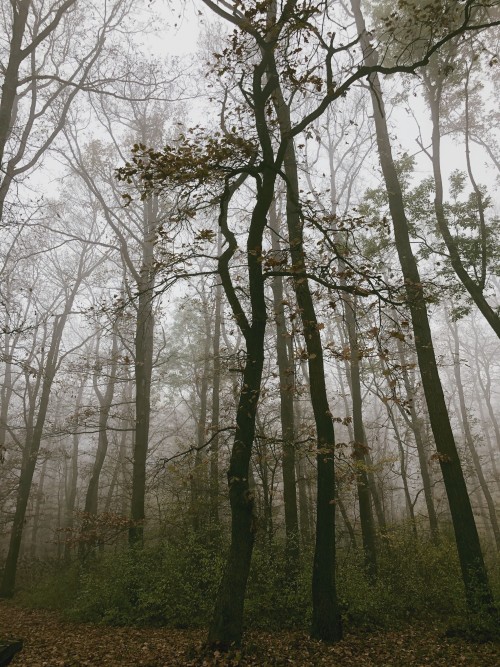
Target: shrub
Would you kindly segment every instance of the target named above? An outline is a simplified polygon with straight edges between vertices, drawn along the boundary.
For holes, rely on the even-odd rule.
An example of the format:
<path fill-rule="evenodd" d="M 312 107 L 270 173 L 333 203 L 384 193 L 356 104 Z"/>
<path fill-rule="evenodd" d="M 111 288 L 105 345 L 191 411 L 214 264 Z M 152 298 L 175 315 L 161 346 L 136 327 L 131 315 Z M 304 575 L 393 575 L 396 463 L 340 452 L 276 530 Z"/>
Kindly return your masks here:
<path fill-rule="evenodd" d="M 141 550 L 125 550 L 116 554 L 108 554 L 81 574 L 79 594 L 68 612 L 75 619 L 114 624 L 165 625 L 176 627 L 188 627 L 206 624 L 212 609 L 212 605 L 222 571 L 223 560 L 220 554 L 200 543 L 191 535 L 182 544 L 170 542 Z"/>
<path fill-rule="evenodd" d="M 75 564 L 67 569 L 48 571 L 23 599 L 26 604 L 62 609 L 74 619 L 112 624 L 163 625 L 174 627 L 206 626 L 210 619 L 226 556 L 226 546 L 209 546 L 208 541 L 189 532 L 182 537 L 140 550 L 108 552 L 84 566 Z M 338 553 L 337 585 L 341 608 L 346 625 L 370 629 L 377 627 L 393 627 L 412 619 L 441 619 L 458 623 L 464 618 L 464 592 L 453 538 L 443 533 L 436 544 L 416 538 L 410 528 L 399 526 L 380 538 L 377 581 L 371 581 L 364 569 L 362 553 L 352 548 L 339 548 Z M 312 553 L 303 550 L 300 564 L 287 562 L 283 543 L 277 541 L 272 545 L 261 537 L 255 545 L 245 604 L 245 620 L 248 627 L 271 629 L 306 628 L 310 625 Z M 496 556 L 492 565 L 494 583 L 498 585 L 498 563 Z"/>

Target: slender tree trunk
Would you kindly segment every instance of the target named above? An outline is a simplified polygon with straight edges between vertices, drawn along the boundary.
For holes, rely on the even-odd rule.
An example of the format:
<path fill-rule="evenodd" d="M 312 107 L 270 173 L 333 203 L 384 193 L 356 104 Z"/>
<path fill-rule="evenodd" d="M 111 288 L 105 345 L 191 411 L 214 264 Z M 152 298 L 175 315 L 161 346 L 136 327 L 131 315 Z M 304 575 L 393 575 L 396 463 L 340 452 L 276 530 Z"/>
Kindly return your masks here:
<path fill-rule="evenodd" d="M 294 386 L 294 365 L 293 358 L 289 354 L 287 341 L 289 337 L 285 321 L 283 280 L 281 276 L 275 276 L 272 281 L 273 303 L 276 328 L 276 347 L 280 388 L 280 410 L 283 445 L 282 444 L 283 459 L 282 463 L 284 504 L 285 514 L 286 550 L 288 561 L 291 565 L 297 564 L 300 556 L 299 547 L 299 535 L 295 470 Z M 275 199 L 270 209 L 269 222 L 271 233 L 272 249 L 276 257 L 276 261 L 280 261 L 281 249 L 279 239 L 280 227 L 276 207 Z"/>
<path fill-rule="evenodd" d="M 392 156 L 391 145 L 387 127 L 381 87 L 377 75 L 371 75 L 370 80 L 372 102 L 381 166 L 387 190 L 398 255 L 404 279 L 408 304 L 410 309 L 418 361 L 432 429 L 448 499 L 466 594 L 467 606 L 471 613 L 496 613 L 473 513 L 451 425 L 437 365 L 427 311 L 425 293 L 411 245 L 402 192 Z M 361 12 L 359 0 L 350 0 L 360 37 L 365 60 L 368 65 L 376 63 L 376 55 L 370 45 Z"/>
<path fill-rule="evenodd" d="M 411 428 L 414 435 L 419 461 L 420 470 L 423 486 L 424 496 L 426 504 L 432 541 L 436 541 L 438 534 L 438 522 L 432 494 L 432 488 L 427 459 L 422 433 L 421 420 L 418 418 L 415 406 L 415 389 L 412 385 L 408 371 L 408 366 L 405 354 L 403 342 L 398 339 L 397 342 L 398 352 L 410 414 L 410 419 L 408 423 Z M 402 413 L 406 414 L 402 408 Z"/>
<path fill-rule="evenodd" d="M 274 166 L 263 166 L 247 239 L 247 261 L 251 317 L 249 321 L 242 308 L 230 276 L 229 263 L 237 247 L 236 238 L 227 225 L 227 215 L 232 186 L 227 186 L 221 201 L 219 224 L 228 246 L 219 258 L 219 272 L 221 282 L 234 315 L 246 341 L 246 356 L 236 416 L 236 431 L 229 464 L 228 481 L 231 512 L 231 544 L 225 569 L 216 600 L 213 616 L 208 635 L 208 645 L 226 650 L 241 643 L 243 628 L 243 616 L 244 600 L 254 542 L 255 529 L 254 510 L 254 494 L 249 485 L 250 461 L 255 434 L 257 407 L 260 394 L 264 359 L 264 344 L 267 314 L 261 256 L 263 236 L 267 221 L 267 215 L 274 196 L 276 173 Z M 262 79 L 266 70 L 264 54 L 263 62 L 255 67 L 253 81 L 255 105 L 254 111 L 268 165 L 275 165 L 265 119 L 265 107 L 267 100 L 262 88 Z M 233 187 L 238 188 L 237 181 Z"/>
<path fill-rule="evenodd" d="M 489 422 L 486 418 L 483 407 L 483 403 L 480 398 L 478 401 L 478 405 L 481 421 L 481 427 L 485 438 L 489 456 L 494 480 L 498 491 L 500 491 L 500 474 L 497 466 L 496 455 L 492 442 L 488 426 L 489 426 Z M 479 396 L 479 389 L 477 386 L 476 377 L 480 374 L 480 370 L 478 367 L 478 375 L 474 377 L 474 392 L 476 396 Z M 484 391 L 484 387 L 481 382 L 481 391 L 486 402 L 486 396 Z M 489 415 L 489 419 L 491 420 L 491 415 Z"/>
<path fill-rule="evenodd" d="M 14 518 L 7 556 L 0 586 L 0 597 L 12 597 L 14 593 L 18 559 L 20 550 L 26 513 L 35 469 L 43 433 L 53 383 L 58 367 L 59 351 L 64 329 L 81 281 L 83 277 L 83 271 L 84 254 L 82 254 L 77 281 L 70 291 L 63 314 L 54 317 L 54 327 L 41 382 L 41 391 L 36 420 L 32 429 L 28 428 L 26 443 L 23 453 L 23 461 L 19 481 Z M 33 410 L 35 397 L 33 397 Z"/>
<path fill-rule="evenodd" d="M 357 549 L 357 543 L 354 528 L 350 520 L 348 515 L 344 504 L 340 496 L 337 496 L 337 504 L 339 508 L 343 521 L 349 535 L 350 541 L 353 548 Z M 337 482 L 337 489 L 339 489 L 339 485 Z"/>
<path fill-rule="evenodd" d="M 3 172 L 5 148 L 12 129 L 12 123 L 16 97 L 19 80 L 19 68 L 25 56 L 22 51 L 24 33 L 26 28 L 28 15 L 30 4 L 30 0 L 20 0 L 15 8 L 13 12 L 12 35 L 10 43 L 10 50 L 8 63 L 4 71 L 4 80 L 2 86 L 2 91 L 0 105 L 0 163 Z M 0 207 L 0 219 L 2 209 Z"/>
<path fill-rule="evenodd" d="M 298 491 L 299 520 L 300 522 L 300 533 L 302 545 L 306 547 L 310 545 L 312 541 L 312 533 L 309 515 L 310 514 L 307 481 L 307 474 L 306 470 L 307 462 L 306 458 L 299 449 L 296 458 L 296 475 Z"/>
<path fill-rule="evenodd" d="M 67 564 L 71 559 L 71 543 L 68 539 L 73 528 L 74 522 L 74 514 L 77 490 L 78 470 L 79 444 L 79 435 L 75 432 L 72 437 L 72 448 L 70 458 L 69 456 L 70 465 L 68 465 L 67 452 L 63 452 L 65 459 L 65 473 L 64 477 L 65 485 L 65 511 L 63 525 L 64 529 L 68 531 L 64 545 L 64 559 Z M 87 379 L 84 375 L 81 382 L 76 399 L 75 410 L 77 416 L 81 408 L 84 390 Z M 78 420 L 74 430 L 78 431 Z"/>
<path fill-rule="evenodd" d="M 220 522 L 219 509 L 219 438 L 218 434 L 220 427 L 220 400 L 221 378 L 220 355 L 221 328 L 222 312 L 222 287 L 219 280 L 216 286 L 214 328 L 212 341 L 213 347 L 213 374 L 211 420 L 211 434 L 212 440 L 210 449 L 210 525 L 213 537 L 218 535 Z M 222 237 L 219 229 L 218 236 L 218 257 L 222 254 Z"/>
<path fill-rule="evenodd" d="M 38 542 L 37 542 L 40 523 L 41 508 L 44 501 L 44 489 L 46 474 L 48 457 L 46 457 L 43 462 L 40 474 L 40 477 L 36 494 L 33 519 L 33 524 L 31 536 L 31 542 L 30 555 L 33 560 L 37 554 Z"/>
<path fill-rule="evenodd" d="M 375 578 L 377 574 L 377 560 L 375 531 L 370 496 L 370 487 L 368 477 L 366 455 L 369 451 L 367 444 L 363 421 L 360 370 L 360 363 L 361 357 L 356 329 L 356 306 L 354 298 L 349 295 L 344 295 L 345 317 L 349 339 L 350 355 L 349 367 L 350 371 L 350 380 L 354 436 L 353 444 L 353 458 L 356 464 L 356 486 L 357 490 L 364 556 L 366 570 L 370 577 Z"/>
<path fill-rule="evenodd" d="M 497 517 L 495 504 L 484 475 L 479 456 L 476 449 L 467 414 L 467 410 L 461 374 L 460 359 L 460 349 L 458 331 L 456 323 L 450 323 L 450 328 L 454 343 L 453 355 L 454 357 L 454 370 L 455 384 L 457 389 L 464 436 L 466 445 L 470 453 L 476 474 L 487 505 L 489 518 L 493 532 L 497 550 L 500 550 L 500 528 Z"/>
<path fill-rule="evenodd" d="M 242 382 L 244 389 L 240 394 L 237 411 L 236 424 L 236 433 L 227 475 L 231 510 L 231 544 L 225 571 L 219 589 L 208 637 L 208 644 L 226 650 L 232 645 L 240 645 L 242 636 L 244 599 L 254 541 L 255 528 L 254 511 L 254 494 L 249 487 L 249 464 L 255 433 L 255 424 L 257 404 L 260 393 L 264 356 L 264 335 L 266 323 L 266 312 L 264 296 L 264 284 L 261 275 L 261 267 L 253 266 L 250 291 L 253 304 L 253 316 L 249 331 L 246 337 L 247 353 Z M 248 246 L 248 262 L 252 265 L 256 247 L 261 247 L 254 235 L 250 235 Z M 224 275 L 221 280 L 226 290 Z M 262 207 L 263 214 L 267 208 Z"/>
<path fill-rule="evenodd" d="M 362 470 L 366 478 L 365 482 L 369 490 L 369 495 L 373 503 L 380 532 L 386 531 L 386 522 L 375 479 L 373 472 L 373 464 L 371 460 L 369 448 L 365 447 L 361 451 L 357 447 L 357 455 L 363 454 Z M 342 374 L 340 371 L 338 377 L 341 389 L 346 414 L 350 414 L 351 408 L 354 414 L 354 409 L 348 402 Z M 344 358 L 344 368 L 351 395 L 353 398 L 351 367 L 350 363 Z M 357 419 L 362 415 L 361 386 L 359 386 L 359 398 L 356 396 L 357 407 L 359 399 L 359 406 L 356 411 Z M 337 321 L 337 330 L 342 344 L 345 348 L 346 341 L 341 324 Z M 350 442 L 357 442 L 354 432 L 353 426 L 350 422 L 347 426 Z M 375 527 L 373 514 L 370 502 L 370 511 L 372 528 L 374 540 L 375 538 Z M 356 337 L 354 348 L 359 357 L 359 350 L 357 346 L 357 337 Z M 367 537 L 369 542 L 370 527 L 368 528 Z M 359 369 L 358 371 L 358 381 L 360 381 Z M 364 434 L 364 428 L 361 420 L 361 424 Z"/>
<path fill-rule="evenodd" d="M 109 415 L 113 400 L 117 378 L 116 375 L 118 360 L 118 338 L 116 328 L 113 333 L 112 345 L 108 375 L 105 392 L 103 394 L 98 385 L 98 375 L 96 372 L 93 379 L 94 389 L 99 402 L 98 435 L 98 444 L 86 495 L 84 509 L 85 513 L 97 515 L 98 507 L 98 502 L 99 482 L 102 469 L 107 454 L 108 446 L 108 427 Z"/>
<path fill-rule="evenodd" d="M 319 326 L 308 281 L 305 275 L 305 256 L 303 246 L 303 232 L 300 211 L 298 173 L 294 145 L 288 142 L 283 166 L 287 177 L 287 198 L 286 213 L 291 256 L 294 273 L 294 288 L 301 319 L 308 360 L 311 399 L 315 421 L 317 437 L 317 506 L 316 537 L 312 584 L 313 606 L 311 633 L 313 637 L 331 642 L 342 639 L 342 626 L 337 597 L 335 577 L 335 477 L 334 464 L 335 442 L 334 427 L 327 396 L 322 345 Z M 278 86 L 273 99 L 282 137 L 287 137 L 291 129 L 290 111 Z"/>
<path fill-rule="evenodd" d="M 206 505 L 204 497 L 206 493 L 206 479 L 204 469 L 204 454 L 203 449 L 205 442 L 208 406 L 208 392 L 210 368 L 210 349 L 212 344 L 211 325 L 206 299 L 203 304 L 205 330 L 201 377 L 197 391 L 199 402 L 199 411 L 197 423 L 197 446 L 191 480 L 191 512 L 193 532 L 197 533 L 206 522 L 207 517 L 205 511 Z"/>
<path fill-rule="evenodd" d="M 154 259 L 154 247 L 157 224 L 158 203 L 156 197 L 151 197 L 144 202 L 143 214 L 144 234 L 142 249 L 142 261 L 138 286 L 138 300 L 135 345 L 136 417 L 132 475 L 131 521 L 129 532 L 129 545 L 143 547 L 144 535 L 146 481 L 146 465 L 149 443 L 150 409 L 154 338 L 153 292 L 155 282 Z"/>
<path fill-rule="evenodd" d="M 391 423 L 398 448 L 400 463 L 401 476 L 408 515 L 412 528 L 415 537 L 417 537 L 417 531 L 414 510 L 408 483 L 407 470 L 407 462 L 408 456 L 404 446 L 400 431 L 392 410 L 388 403 L 385 403 L 388 416 Z"/>

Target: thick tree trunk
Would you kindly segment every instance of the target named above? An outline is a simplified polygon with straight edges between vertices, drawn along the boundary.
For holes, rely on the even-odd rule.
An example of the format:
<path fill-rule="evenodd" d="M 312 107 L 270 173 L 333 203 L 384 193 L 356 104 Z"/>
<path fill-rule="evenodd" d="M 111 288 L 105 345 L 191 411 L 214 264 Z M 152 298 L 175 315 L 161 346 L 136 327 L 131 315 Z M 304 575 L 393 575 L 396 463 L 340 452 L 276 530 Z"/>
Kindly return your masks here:
<path fill-rule="evenodd" d="M 392 155 L 391 145 L 387 127 L 381 87 L 377 75 L 372 75 L 370 79 L 372 101 L 381 166 L 387 190 L 398 255 L 404 279 L 408 304 L 410 309 L 418 361 L 431 424 L 451 513 L 460 564 L 465 587 L 467 606 L 471 613 L 493 613 L 494 605 L 473 513 L 451 425 L 437 365 L 427 311 L 425 293 L 411 245 L 402 192 Z M 366 64 L 375 63 L 376 55 L 370 46 L 360 8 L 359 0 L 351 0 Z"/>

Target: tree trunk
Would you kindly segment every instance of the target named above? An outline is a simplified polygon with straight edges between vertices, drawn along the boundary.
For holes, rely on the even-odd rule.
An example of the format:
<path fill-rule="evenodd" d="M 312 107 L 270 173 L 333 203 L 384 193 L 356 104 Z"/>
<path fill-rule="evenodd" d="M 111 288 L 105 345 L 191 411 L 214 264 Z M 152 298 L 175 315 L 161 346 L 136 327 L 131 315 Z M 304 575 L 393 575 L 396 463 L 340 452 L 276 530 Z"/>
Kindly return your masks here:
<path fill-rule="evenodd" d="M 287 178 L 287 196 L 286 211 L 288 232 L 294 277 L 294 289 L 303 328 L 310 384 L 310 395 L 315 420 L 317 439 L 317 515 L 312 587 L 313 606 L 311 636 L 329 642 L 339 641 L 342 637 L 342 625 L 336 590 L 335 573 L 335 474 L 334 469 L 335 439 L 333 422 L 327 396 L 322 346 L 320 330 L 308 281 L 305 275 L 305 256 L 303 246 L 303 232 L 300 211 L 298 173 L 294 145 L 289 141 L 285 152 L 284 167 Z M 291 128 L 290 110 L 278 85 L 273 98 L 282 138 L 289 136 Z"/>
<path fill-rule="evenodd" d="M 158 203 L 156 197 L 151 197 L 144 202 L 143 213 L 144 236 L 142 247 L 142 261 L 138 286 L 138 299 L 135 344 L 136 417 L 133 453 L 131 512 L 131 525 L 129 529 L 129 545 L 143 547 L 144 533 L 146 480 L 146 463 L 149 444 L 150 409 L 154 338 L 153 292 L 155 280 L 154 261 L 154 247 L 157 224 Z"/>
<path fill-rule="evenodd" d="M 44 501 L 44 486 L 45 482 L 48 458 L 46 457 L 43 462 L 40 474 L 40 477 L 36 494 L 33 519 L 33 524 L 31 537 L 30 558 L 35 559 L 37 552 L 38 542 L 37 544 L 38 532 L 40 523 L 41 507 Z"/>
<path fill-rule="evenodd" d="M 495 504 L 484 475 L 479 456 L 476 449 L 467 414 L 467 410 L 461 374 L 460 359 L 460 351 L 458 331 L 456 323 L 451 323 L 450 328 L 454 343 L 453 355 L 454 357 L 454 370 L 455 384 L 457 389 L 464 436 L 466 445 L 470 453 L 475 471 L 488 509 L 488 513 L 495 540 L 497 550 L 500 550 L 500 529 L 497 517 Z"/>
<path fill-rule="evenodd" d="M 255 528 L 254 511 L 254 495 L 249 486 L 249 466 L 255 431 L 256 410 L 260 391 L 264 357 L 264 337 L 266 322 L 266 312 L 264 294 L 264 285 L 261 275 L 261 267 L 253 265 L 251 269 L 250 288 L 253 316 L 249 331 L 245 337 L 247 345 L 247 353 L 242 382 L 243 389 L 239 397 L 236 421 L 236 433 L 230 459 L 229 469 L 227 473 L 231 511 L 231 544 L 227 562 L 222 581 L 220 585 L 208 637 L 208 644 L 226 650 L 233 645 L 239 646 L 242 636 L 244 599 L 254 541 Z M 261 247 L 258 236 L 249 234 L 248 249 L 248 265 L 256 264 L 255 247 Z M 222 284 L 226 290 L 225 277 L 222 275 Z M 255 219 L 255 226 L 264 227 Z M 262 207 L 264 216 L 266 208 Z"/>
<path fill-rule="evenodd" d="M 67 564 L 71 559 L 71 542 L 67 539 L 70 537 L 74 522 L 74 514 L 77 490 L 78 470 L 79 442 L 79 434 L 76 432 L 72 436 L 72 449 L 69 457 L 71 464 L 68 466 L 68 455 L 66 451 L 63 452 L 65 464 L 65 473 L 64 477 L 65 485 L 65 510 L 63 526 L 69 533 L 65 536 L 64 551 L 64 559 Z M 85 375 L 82 379 L 80 387 L 76 398 L 75 411 L 77 415 L 81 409 L 83 394 L 87 379 Z M 75 432 L 78 431 L 78 419 L 75 425 Z"/>
<path fill-rule="evenodd" d="M 221 382 L 220 351 L 222 308 L 222 287 L 219 281 L 216 286 L 214 328 L 212 340 L 213 348 L 213 373 L 211 419 L 211 434 L 212 440 L 210 448 L 210 504 L 209 513 L 212 538 L 218 535 L 220 522 L 219 509 L 219 439 L 218 432 L 220 428 L 220 392 Z M 222 251 L 222 239 L 220 229 L 218 235 L 218 258 Z"/>
<path fill-rule="evenodd" d="M 354 439 L 352 444 L 353 448 L 353 456 L 356 466 L 356 481 L 365 565 L 367 573 L 371 578 L 375 578 L 377 574 L 377 561 L 375 531 L 370 496 L 370 488 L 367 471 L 366 454 L 370 452 L 367 444 L 363 421 L 360 370 L 360 362 L 361 358 L 356 329 L 356 309 L 355 298 L 350 295 L 343 296 L 345 307 L 345 317 L 349 339 L 350 355 L 349 367 L 350 371 L 350 386 L 351 390 Z"/>
<path fill-rule="evenodd" d="M 42 437 L 53 383 L 58 367 L 59 351 L 64 329 L 81 281 L 84 277 L 82 272 L 84 253 L 82 253 L 77 281 L 69 293 L 63 313 L 54 317 L 54 327 L 41 382 L 41 391 L 36 420 L 32 430 L 28 428 L 26 444 L 23 453 L 23 462 L 19 480 L 14 518 L 7 556 L 0 586 L 0 597 L 12 597 L 14 593 L 18 561 L 30 492 Z"/>
<path fill-rule="evenodd" d="M 427 311 L 425 294 L 411 245 L 402 192 L 393 158 L 386 120 L 381 87 L 377 75 L 370 75 L 370 86 L 380 160 L 387 191 L 397 250 L 403 274 L 408 304 L 410 309 L 418 361 L 431 424 L 449 504 L 464 584 L 468 610 L 472 613 L 494 613 L 494 604 L 468 493 L 450 422 L 435 355 Z M 351 0 L 365 60 L 368 65 L 376 63 L 376 55 L 370 46 L 361 12 L 359 0 Z"/>
<path fill-rule="evenodd" d="M 297 565 L 300 556 L 299 547 L 299 535 L 295 470 L 294 386 L 295 382 L 293 357 L 290 357 L 287 341 L 289 337 L 285 321 L 283 280 L 281 276 L 275 276 L 272 281 L 273 305 L 276 327 L 276 349 L 279 375 L 280 397 L 280 410 L 282 437 L 283 443 L 282 447 L 283 457 L 282 461 L 284 505 L 285 511 L 286 548 L 287 560 L 291 566 Z M 270 209 L 269 222 L 271 233 L 272 250 L 279 262 L 281 252 L 279 238 L 280 228 L 275 199 Z"/>
<path fill-rule="evenodd" d="M 415 389 L 412 385 L 408 371 L 408 365 L 405 355 L 403 342 L 398 339 L 397 342 L 398 352 L 410 414 L 409 426 L 410 426 L 414 435 L 419 460 L 420 470 L 423 486 L 424 496 L 426 504 L 432 541 L 436 541 L 438 534 L 438 522 L 432 494 L 432 488 L 427 459 L 422 433 L 421 422 L 418 417 L 415 406 Z M 402 413 L 406 414 L 403 408 Z"/>
<path fill-rule="evenodd" d="M 243 614 L 244 600 L 254 542 L 255 527 L 254 512 L 254 495 L 249 486 L 250 461 L 255 434 L 257 407 L 260 394 L 264 359 L 264 344 L 267 315 L 262 264 L 261 259 L 263 236 L 267 221 L 267 215 L 273 199 L 276 176 L 271 144 L 265 119 L 267 96 L 263 91 L 262 82 L 266 69 L 264 56 L 263 62 L 255 67 L 253 81 L 255 106 L 254 111 L 261 136 L 262 147 L 269 166 L 263 166 L 248 232 L 246 261 L 248 270 L 251 319 L 247 319 L 231 279 L 229 263 L 237 247 L 237 240 L 226 224 L 230 196 L 245 179 L 241 176 L 232 186 L 227 186 L 221 201 L 219 224 L 227 243 L 227 248 L 219 258 L 219 273 L 222 285 L 236 321 L 245 339 L 246 345 L 246 356 L 236 416 L 236 431 L 227 474 L 231 512 L 231 544 L 225 569 L 216 600 L 213 616 L 208 635 L 208 645 L 226 650 L 241 643 L 243 628 Z"/>

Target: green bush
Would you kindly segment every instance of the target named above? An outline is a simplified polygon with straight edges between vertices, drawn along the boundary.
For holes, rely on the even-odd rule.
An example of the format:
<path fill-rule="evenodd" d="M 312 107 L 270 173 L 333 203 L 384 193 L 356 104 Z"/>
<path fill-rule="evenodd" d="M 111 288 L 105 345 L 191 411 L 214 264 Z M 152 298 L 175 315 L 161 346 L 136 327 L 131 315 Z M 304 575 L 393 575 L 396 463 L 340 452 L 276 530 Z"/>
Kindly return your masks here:
<path fill-rule="evenodd" d="M 142 550 L 125 550 L 116 554 L 108 554 L 80 574 L 80 588 L 76 599 L 68 612 L 74 619 L 113 624 L 166 625 L 177 627 L 189 627 L 207 624 L 222 571 L 223 559 L 221 555 L 199 543 L 193 536 L 188 536 L 182 544 L 170 542 Z"/>
<path fill-rule="evenodd" d="M 210 619 L 226 556 L 226 546 L 210 547 L 207 541 L 188 532 L 181 538 L 141 550 L 123 550 L 104 554 L 89 563 L 46 573 L 30 593 L 23 596 L 24 604 L 62 609 L 75 620 L 113 624 L 162 625 L 173 627 L 189 627 L 206 626 Z M 436 544 L 415 537 L 409 528 L 400 526 L 379 539 L 377 580 L 372 582 L 364 570 L 362 553 L 352 548 L 338 548 L 337 586 L 342 613 L 347 626 L 366 628 L 393 627 L 412 619 L 441 619 L 459 623 L 465 614 L 463 587 L 453 539 L 444 533 Z M 271 545 L 262 537 L 255 544 L 245 603 L 245 621 L 248 627 L 271 629 L 306 628 L 310 625 L 312 553 L 303 550 L 300 565 L 287 562 L 283 544 L 278 541 Z M 490 563 L 493 583 L 498 586 L 498 562 L 496 558 Z"/>
<path fill-rule="evenodd" d="M 18 600 L 22 605 L 34 608 L 47 608 L 55 610 L 64 611 L 70 608 L 79 590 L 80 582 L 80 570 L 78 564 L 73 564 L 63 567 L 57 562 L 48 562 L 41 566 L 38 560 L 32 568 L 30 577 L 25 575 L 19 578 L 20 592 Z"/>
<path fill-rule="evenodd" d="M 356 626 L 394 626 L 413 618 L 446 618 L 460 616 L 464 611 L 464 593 L 455 546 L 452 539 L 443 534 L 436 544 L 423 539 L 417 539 L 409 528 L 403 526 L 390 531 L 379 539 L 378 558 L 378 576 L 373 583 L 365 572 L 362 553 L 353 549 L 345 554 L 339 553 L 338 574 L 337 578 L 340 601 L 346 620 Z"/>
<path fill-rule="evenodd" d="M 311 613 L 311 553 L 302 553 L 302 563 L 288 563 L 283 543 L 271 545 L 264 540 L 257 543 L 254 549 L 248 583 L 245 607 L 245 623 L 252 628 L 279 629 L 309 626 Z"/>

